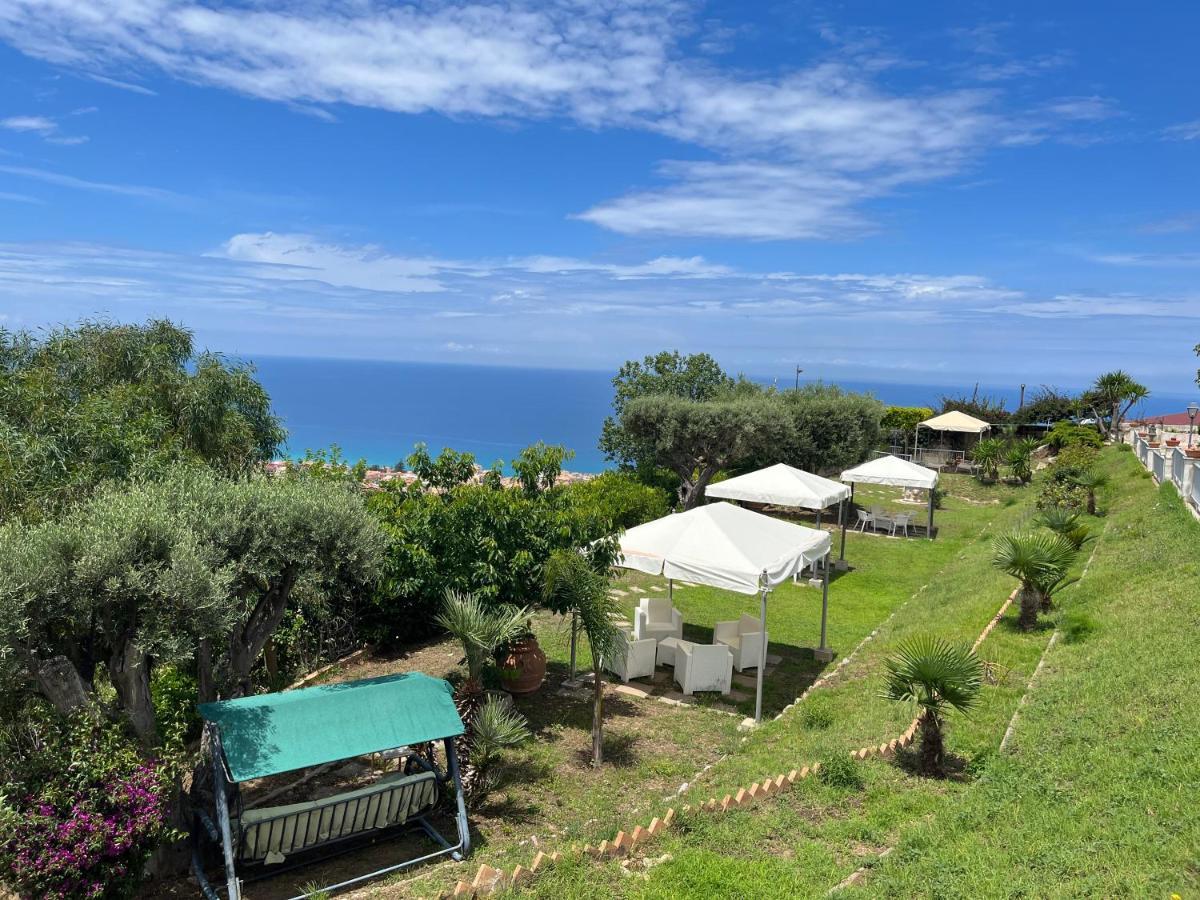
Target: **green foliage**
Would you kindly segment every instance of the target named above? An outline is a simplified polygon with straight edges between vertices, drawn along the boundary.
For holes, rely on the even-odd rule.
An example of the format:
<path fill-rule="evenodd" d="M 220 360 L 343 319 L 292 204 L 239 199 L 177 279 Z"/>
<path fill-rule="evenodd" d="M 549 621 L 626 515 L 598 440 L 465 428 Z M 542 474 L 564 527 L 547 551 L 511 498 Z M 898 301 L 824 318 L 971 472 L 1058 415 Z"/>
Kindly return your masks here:
<path fill-rule="evenodd" d="M 631 473 L 613 469 L 594 478 L 571 484 L 564 490 L 570 500 L 582 509 L 611 524 L 611 530 L 626 529 L 663 516 L 669 512 L 668 495 L 659 488 L 642 483 Z"/>
<path fill-rule="evenodd" d="M 637 398 L 651 396 L 668 396 L 701 402 L 714 399 L 735 384 L 734 379 L 727 375 L 712 357 L 704 353 L 683 356 L 677 351 L 664 351 L 654 355 L 647 355 L 642 361 L 630 360 L 625 363 L 614 378 L 613 414 L 603 424 L 599 446 L 609 460 L 647 474 L 656 467 L 654 447 L 640 436 L 629 432 L 622 421 L 627 404 Z"/>
<path fill-rule="evenodd" d="M 835 719 L 835 715 L 832 706 L 824 699 L 819 696 L 815 698 L 809 697 L 802 706 L 801 718 L 803 725 L 807 728 L 818 730 L 826 729 L 832 725 Z"/>
<path fill-rule="evenodd" d="M 1132 407 L 1149 396 L 1149 389 L 1137 382 L 1127 373 L 1122 370 L 1115 370 L 1099 376 L 1089 391 L 1085 393 L 1083 400 L 1093 411 L 1110 438 L 1115 438 L 1122 422 Z"/>
<path fill-rule="evenodd" d="M 452 454 L 447 463 L 413 454 L 413 469 L 421 480 L 406 487 L 395 481 L 367 496 L 367 504 L 390 537 L 384 577 L 374 596 L 368 621 L 376 639 L 387 643 L 430 635 L 447 589 L 475 595 L 486 606 L 505 604 L 525 605 L 540 594 L 545 562 L 557 548 L 588 546 L 597 562 L 609 562 L 615 552 L 613 517 L 625 502 L 615 497 L 609 505 L 588 503 L 589 491 L 603 493 L 604 487 L 558 486 L 535 491 L 503 488 L 495 477 L 476 484 L 460 477 L 475 467 L 464 463 L 464 454 Z M 427 476 L 440 487 L 427 487 Z"/>
<path fill-rule="evenodd" d="M 858 791 L 862 790 L 865 785 L 861 764 L 845 753 L 838 753 L 832 755 L 822 762 L 818 774 L 819 780 L 826 785 L 847 790 Z"/>
<path fill-rule="evenodd" d="M 530 612 L 529 608 L 509 606 L 487 607 L 474 595 L 447 589 L 442 610 L 436 618 L 437 624 L 463 645 L 469 680 L 479 683 L 485 664 L 491 660 L 498 647 L 523 632 Z"/>
<path fill-rule="evenodd" d="M 365 478 L 368 469 L 365 458 L 351 464 L 344 456 L 339 445 L 333 444 L 329 449 L 307 450 L 302 460 L 298 461 L 287 460 L 284 471 L 288 478 L 311 478 L 339 482 L 358 488 Z"/>
<path fill-rule="evenodd" d="M 993 543 L 993 566 L 1020 581 L 1020 611 L 1019 624 L 1026 630 L 1033 628 L 1036 622 L 1039 609 L 1047 605 L 1050 597 L 1068 583 L 1068 575 L 1079 551 L 1069 539 L 1062 534 L 1046 531 L 1016 532 L 1000 536 Z"/>
<path fill-rule="evenodd" d="M 435 491 L 447 491 L 469 482 L 475 477 L 477 470 L 475 457 L 469 453 L 446 448 L 435 458 L 430 455 L 425 443 L 418 443 L 408 459 L 408 470 L 417 476 L 424 486 Z"/>
<path fill-rule="evenodd" d="M 1011 414 L 1010 421 L 1015 424 L 1026 424 L 1056 422 L 1073 418 L 1078 415 L 1083 407 L 1081 398 L 1064 393 L 1048 386 L 1042 386 L 1021 408 Z"/>
<path fill-rule="evenodd" d="M 779 446 L 787 440 L 790 424 L 776 398 L 753 394 L 725 399 L 699 401 L 666 395 L 640 397 L 629 400 L 624 407 L 620 421 L 623 433 L 635 439 L 656 465 L 670 469 L 679 478 L 679 502 L 685 509 L 694 507 L 703 495 L 703 489 L 720 469 L 749 462 L 758 454 Z"/>
<path fill-rule="evenodd" d="M 991 424 L 1003 423 L 1010 417 L 1010 413 L 1006 410 L 1004 400 L 980 394 L 977 384 L 971 395 L 962 395 L 958 397 L 943 395 L 940 399 L 939 415 L 956 410 Z"/>
<path fill-rule="evenodd" d="M 575 454 L 561 446 L 552 446 L 540 441 L 534 445 L 524 448 L 511 465 L 524 491 L 528 494 L 534 495 L 539 494 L 553 487 L 562 471 L 564 462 L 572 458 Z"/>
<path fill-rule="evenodd" d="M 984 480 L 994 481 L 999 476 L 999 467 L 1004 456 L 1004 444 L 999 438 L 985 438 L 978 441 L 972 451 L 972 458 L 979 468 L 979 477 Z"/>
<path fill-rule="evenodd" d="M 916 407 L 886 406 L 880 425 L 885 432 L 893 430 L 902 432 L 911 436 L 916 430 L 919 423 L 933 417 L 933 410 L 928 407 Z"/>
<path fill-rule="evenodd" d="M 196 709 L 198 692 L 198 685 L 194 676 L 170 664 L 154 667 L 150 680 L 150 688 L 161 745 L 168 752 L 179 752 L 191 741 L 200 735 L 201 721 Z"/>
<path fill-rule="evenodd" d="M 104 481 L 163 473 L 180 464 L 200 463 L 228 475 L 243 475 L 272 457 L 285 435 L 251 366 L 229 363 L 213 353 L 195 353 L 191 334 L 165 320 L 152 320 L 141 326 L 88 322 L 38 335 L 0 330 L 0 447 L 0 521 L 11 517 L 37 520 L 85 498 Z"/>
<path fill-rule="evenodd" d="M 1077 551 L 1093 539 L 1090 533 L 1090 529 L 1085 523 L 1081 522 L 1079 512 L 1073 508 L 1052 506 L 1041 509 L 1034 518 L 1034 524 L 1048 529 L 1067 538 Z"/>
<path fill-rule="evenodd" d="M 1008 447 L 1005 456 L 1005 461 L 1013 478 L 1023 483 L 1027 483 L 1032 478 L 1031 451 L 1024 442 L 1018 441 Z"/>
<path fill-rule="evenodd" d="M 885 676 L 884 700 L 915 703 L 922 711 L 939 715 L 948 707 L 964 713 L 970 711 L 977 701 L 983 678 L 983 665 L 970 646 L 950 643 L 939 637 L 923 634 L 912 638 L 899 646 L 894 655 L 884 660 Z"/>
<path fill-rule="evenodd" d="M 477 711 L 472 724 L 470 758 L 475 771 L 472 786 L 472 800 L 476 802 L 501 784 L 496 764 L 501 760 L 505 751 L 523 745 L 532 736 L 527 721 L 521 713 L 495 695 L 488 695 Z"/>
<path fill-rule="evenodd" d="M 1077 425 L 1069 421 L 1057 421 L 1047 434 L 1046 439 L 1051 448 L 1057 451 L 1067 447 L 1079 446 L 1090 447 L 1097 449 L 1103 446 L 1103 439 L 1098 430 L 1092 426 Z"/>
<path fill-rule="evenodd" d="M 1094 467 L 1098 451 L 1085 445 L 1066 446 L 1047 469 L 1037 504 L 1041 510 L 1056 506 L 1080 509 L 1085 506 L 1087 499 L 1086 491 L 1077 484 L 1076 479 Z"/>
<path fill-rule="evenodd" d="M 850 392 L 833 385 L 815 383 L 801 386 L 800 390 L 788 390 L 779 394 L 788 424 L 780 443 L 775 446 L 764 444 L 756 454 L 755 465 L 763 466 L 781 462 L 812 472 L 840 471 L 862 462 L 879 442 L 881 434 L 880 422 L 884 412 L 883 404 L 869 395 Z"/>
<path fill-rule="evenodd" d="M 1081 610 L 1068 610 L 1062 617 L 1059 624 L 1059 628 L 1063 635 L 1064 642 L 1070 644 L 1084 641 L 1098 630 L 1099 622 L 1092 616 Z"/>

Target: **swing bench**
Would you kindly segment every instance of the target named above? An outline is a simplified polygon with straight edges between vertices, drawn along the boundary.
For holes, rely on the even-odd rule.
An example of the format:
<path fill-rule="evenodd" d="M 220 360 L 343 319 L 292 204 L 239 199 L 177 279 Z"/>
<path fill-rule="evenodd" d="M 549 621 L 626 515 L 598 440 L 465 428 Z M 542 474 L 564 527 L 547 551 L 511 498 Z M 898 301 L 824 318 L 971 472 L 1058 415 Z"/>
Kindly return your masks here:
<path fill-rule="evenodd" d="M 193 827 L 193 869 L 205 898 L 216 900 L 220 895 L 205 877 L 202 848 L 207 840 L 221 845 L 228 900 L 242 900 L 241 884 L 365 845 L 384 836 L 419 828 L 440 847 L 436 851 L 299 895 L 291 900 L 335 892 L 376 877 L 443 856 L 461 860 L 471 849 L 454 741 L 464 730 L 447 682 L 417 672 L 387 676 L 199 705 L 213 751 L 215 818 L 201 810 Z M 245 810 L 239 786 L 246 781 L 404 747 L 403 768 L 368 786 L 307 802 Z M 428 819 L 449 796 L 454 801 L 458 842 L 451 844 Z M 431 749 L 435 741 L 443 742 L 447 771 L 439 769 Z"/>

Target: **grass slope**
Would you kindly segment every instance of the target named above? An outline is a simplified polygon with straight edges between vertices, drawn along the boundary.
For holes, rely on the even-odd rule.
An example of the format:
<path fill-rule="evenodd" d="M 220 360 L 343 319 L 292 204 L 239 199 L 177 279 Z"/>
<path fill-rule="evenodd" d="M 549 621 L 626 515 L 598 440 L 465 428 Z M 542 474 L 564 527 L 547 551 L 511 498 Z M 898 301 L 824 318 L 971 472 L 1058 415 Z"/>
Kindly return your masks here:
<path fill-rule="evenodd" d="M 821 896 L 863 865 L 870 871 L 854 890 L 873 896 L 1122 896 L 1195 892 L 1199 812 L 1189 806 L 1200 780 L 1194 740 L 1200 720 L 1194 643 L 1198 615 L 1195 585 L 1197 528 L 1169 487 L 1156 494 L 1130 456 L 1111 449 L 1102 459 L 1114 478 L 1107 521 L 1091 523 L 1104 531 L 1084 581 L 1063 593 L 1065 637 L 1051 651 L 1004 755 L 997 752 L 1003 734 L 1048 643 L 1052 625 L 1027 635 L 1016 630 L 1013 608 L 980 648 L 991 673 L 980 706 L 969 718 L 952 717 L 949 745 L 964 767 L 957 779 L 934 781 L 913 777 L 899 764 L 875 760 L 857 765 L 861 789 L 809 779 L 787 794 L 726 815 L 694 815 L 645 850 L 650 858 L 630 873 L 617 864 L 566 862 L 537 878 L 533 893 L 545 897 Z M 991 567 L 987 540 L 963 542 L 917 596 L 901 605 L 838 679 L 780 720 L 755 732 L 686 795 L 694 803 L 795 766 L 893 736 L 905 727 L 912 711 L 878 699 L 882 660 L 908 635 L 929 630 L 961 641 L 973 641 L 1014 584 Z M 990 535 L 1019 524 L 1030 512 L 1025 503 L 986 509 Z"/>

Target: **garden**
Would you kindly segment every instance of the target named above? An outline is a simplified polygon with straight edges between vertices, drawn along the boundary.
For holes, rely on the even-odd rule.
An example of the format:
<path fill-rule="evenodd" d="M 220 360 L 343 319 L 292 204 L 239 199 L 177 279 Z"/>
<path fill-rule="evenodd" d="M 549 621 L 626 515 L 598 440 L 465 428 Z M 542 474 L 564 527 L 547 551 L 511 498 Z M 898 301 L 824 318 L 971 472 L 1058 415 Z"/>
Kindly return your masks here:
<path fill-rule="evenodd" d="M 759 842 L 781 857 L 758 874 L 777 889 L 817 873 L 825 881 L 888 848 L 896 827 L 982 777 L 1002 723 L 1032 677 L 1049 625 L 1082 636 L 1096 623 L 1070 605 L 1098 536 L 1117 463 L 1091 427 L 1056 424 L 1044 444 L 1007 431 L 975 443 L 973 474 L 945 471 L 931 501 L 940 507 L 936 541 L 864 528 L 846 535 L 846 568 L 829 572 L 826 654 L 816 652 L 824 618 L 820 580 L 780 578 L 771 593 L 761 726 L 753 726 L 755 676 L 739 670 L 722 691 L 691 693 L 662 665 L 623 684 L 599 664 L 622 656 L 643 598 L 669 599 L 680 615 L 683 646 L 717 647 L 720 622 L 757 617 L 758 597 L 616 568 L 619 532 L 701 504 L 706 486 L 781 459 L 831 473 L 865 460 L 881 439 L 882 403 L 821 384 L 781 393 L 723 373 L 709 357 L 662 354 L 623 366 L 601 444 L 618 468 L 589 480 L 565 483 L 566 449 L 535 443 L 504 466 L 480 467 L 469 454 L 415 448 L 402 479 L 373 485 L 333 447 L 263 475 L 285 436 L 250 368 L 193 349 L 190 334 L 166 321 L 134 327 L 91 322 L 39 336 L 3 332 L 0 424 L 9 452 L 0 468 L 0 866 L 19 896 L 193 896 L 186 834 L 218 836 L 227 758 L 196 712 L 274 696 L 294 698 L 418 672 L 446 681 L 465 732 L 441 750 L 422 750 L 427 734 L 406 755 L 371 752 L 241 779 L 235 811 L 287 809 L 417 777 L 423 765 L 447 786 L 419 819 L 428 833 L 454 827 L 454 801 L 466 802 L 473 854 L 390 874 L 364 892 L 432 897 L 470 878 L 481 862 L 509 871 L 542 851 L 569 854 L 533 888 L 566 896 L 617 893 L 610 865 L 595 883 L 577 849 L 611 839 L 619 829 L 810 761 L 826 766 L 806 787 L 816 805 L 734 828 L 690 816 L 667 838 L 677 858 L 636 881 L 653 895 L 658 871 L 703 890 L 709 877 L 740 879 Z M 411 832 L 250 885 L 247 897 L 293 897 L 426 852 L 426 834 Z M 917 709 L 920 747 L 889 768 L 846 764 L 847 751 L 900 734 Z M 896 487 L 858 483 L 853 503 L 892 523 L 913 499 Z M 1139 385 L 1100 378 L 1091 403 L 1121 416 Z M 836 824 L 869 807 L 881 818 L 849 850 Z M 256 852 L 268 873 L 284 856 L 275 843 Z M 199 867 L 215 879 L 222 859 L 200 847 Z M 820 835 L 810 847 L 779 843 L 785 833 Z M 785 518 L 816 527 L 811 511 Z"/>

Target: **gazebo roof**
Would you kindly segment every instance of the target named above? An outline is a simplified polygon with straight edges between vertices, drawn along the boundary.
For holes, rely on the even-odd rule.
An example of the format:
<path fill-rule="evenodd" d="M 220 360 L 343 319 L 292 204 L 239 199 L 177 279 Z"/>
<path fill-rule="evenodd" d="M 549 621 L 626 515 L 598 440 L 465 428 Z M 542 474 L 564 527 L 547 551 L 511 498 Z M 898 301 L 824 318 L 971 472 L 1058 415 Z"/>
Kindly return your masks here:
<path fill-rule="evenodd" d="M 868 461 L 856 467 L 842 472 L 841 481 L 852 483 L 867 483 L 926 489 L 931 489 L 937 485 L 939 476 L 936 471 L 891 455 L 884 455 Z"/>
<path fill-rule="evenodd" d="M 804 567 L 827 555 L 833 543 L 827 532 L 786 522 L 727 503 L 721 502 L 666 516 L 630 529 L 621 536 L 618 565 L 651 574 L 700 583 L 745 594 L 756 594 L 762 587 L 779 584 Z M 765 572 L 766 586 L 761 580 Z"/>
<path fill-rule="evenodd" d="M 960 411 L 950 411 L 918 423 L 919 425 L 937 431 L 944 431 L 979 434 L 991 428 L 990 424 Z"/>
<path fill-rule="evenodd" d="M 839 502 L 849 496 L 849 490 L 844 484 L 781 463 L 707 486 L 705 493 L 708 497 L 772 504 L 780 506 L 824 509 Z"/>

